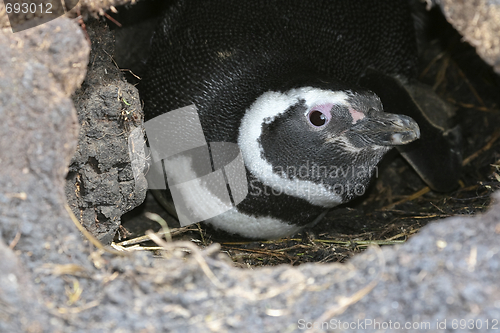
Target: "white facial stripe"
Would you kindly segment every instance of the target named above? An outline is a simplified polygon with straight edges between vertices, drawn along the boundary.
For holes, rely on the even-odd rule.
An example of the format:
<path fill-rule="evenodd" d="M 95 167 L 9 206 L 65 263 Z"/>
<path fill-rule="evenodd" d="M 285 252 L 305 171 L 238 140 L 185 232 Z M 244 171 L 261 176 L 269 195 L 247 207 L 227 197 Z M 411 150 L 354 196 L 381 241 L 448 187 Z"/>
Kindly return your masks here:
<path fill-rule="evenodd" d="M 361 152 L 362 148 L 356 147 L 351 143 L 349 139 L 342 135 L 339 136 L 337 136 L 329 137 L 324 141 L 330 144 L 339 144 L 343 149 L 344 150 L 355 154 Z"/>
<path fill-rule="evenodd" d="M 258 238 L 273 239 L 288 236 L 300 231 L 303 227 L 286 223 L 278 219 L 269 217 L 254 217 L 240 212 L 235 208 L 232 209 L 222 214 L 205 221 L 215 227 L 222 229 L 231 233 L 235 233 L 250 238 Z"/>
<path fill-rule="evenodd" d="M 363 148 L 356 147 L 352 144 L 350 140 L 348 139 L 343 135 L 338 135 L 340 136 L 330 136 L 324 141 L 330 144 L 338 144 L 342 146 L 343 150 L 350 152 L 354 154 L 357 154 L 363 150 L 367 150 L 367 149 L 375 151 L 381 150 L 385 150 L 387 151 L 391 149 L 391 147 L 390 146 L 386 146 L 374 145 L 376 144 L 369 145 Z"/>
<path fill-rule="evenodd" d="M 304 99 L 308 109 L 314 105 L 330 103 L 347 105 L 348 94 L 340 91 L 334 92 L 310 87 L 305 87 L 291 90 L 287 93 L 267 92 L 260 96 L 248 110 L 242 120 L 239 131 L 238 143 L 246 166 L 252 174 L 264 184 L 293 196 L 303 199 L 312 204 L 324 207 L 334 207 L 342 202 L 341 197 L 334 192 L 329 191 L 324 185 L 304 180 L 299 182 L 281 176 L 273 172 L 273 166 L 262 157 L 263 150 L 259 140 L 262 133 L 262 124 L 271 122 L 279 115 L 283 113 L 291 106 L 298 103 L 300 99 Z"/>
<path fill-rule="evenodd" d="M 307 108 L 304 114 L 307 116 L 309 109 L 316 105 L 329 104 L 349 106 L 347 102 L 348 96 L 345 92 L 339 91 L 328 91 L 310 87 L 304 87 L 302 88 L 294 89 L 290 91 L 290 93 L 297 94 L 299 99 L 304 99 L 306 103 Z"/>

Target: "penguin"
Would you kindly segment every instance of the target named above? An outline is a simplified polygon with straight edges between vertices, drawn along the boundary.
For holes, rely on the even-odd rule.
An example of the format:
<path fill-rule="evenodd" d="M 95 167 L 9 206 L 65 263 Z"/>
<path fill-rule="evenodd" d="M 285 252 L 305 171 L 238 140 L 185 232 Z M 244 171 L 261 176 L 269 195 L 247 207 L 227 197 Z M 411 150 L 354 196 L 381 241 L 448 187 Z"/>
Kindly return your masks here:
<path fill-rule="evenodd" d="M 237 144 L 243 160 L 248 192 L 245 198 L 222 213 L 204 221 L 218 229 L 247 238 L 270 239 L 291 235 L 320 221 L 329 209 L 364 194 L 380 160 L 392 147 L 409 147 L 401 152 L 423 179 L 435 188 L 448 189 L 455 181 L 459 162 L 458 135 L 444 122 L 434 121 L 432 106 L 422 112 L 420 97 L 433 92 L 417 83 L 417 49 L 410 11 L 405 1 L 344 0 L 308 2 L 297 0 L 255 0 L 247 2 L 228 0 L 180 0 L 166 11 L 152 38 L 147 72 L 140 85 L 146 122 L 154 122 L 159 116 L 190 105 L 196 106 L 203 134 L 207 142 L 223 142 Z M 173 210 L 171 193 L 166 189 L 152 192 L 169 211 Z M 427 158 L 437 144 L 439 158 Z M 194 160 L 188 160 L 180 169 L 194 168 Z M 410 147 L 423 139 L 424 145 Z M 200 191 L 208 190 L 201 185 Z M 438 108 L 447 108 L 439 103 Z"/>

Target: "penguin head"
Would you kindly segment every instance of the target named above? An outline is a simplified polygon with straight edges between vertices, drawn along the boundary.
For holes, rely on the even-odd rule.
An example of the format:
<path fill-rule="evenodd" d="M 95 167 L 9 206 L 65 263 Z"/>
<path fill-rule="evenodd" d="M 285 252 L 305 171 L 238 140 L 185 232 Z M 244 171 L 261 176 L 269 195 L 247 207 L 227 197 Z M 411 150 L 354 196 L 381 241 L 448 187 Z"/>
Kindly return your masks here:
<path fill-rule="evenodd" d="M 332 207 L 349 200 L 364 193 L 372 176 L 376 171 L 376 165 L 391 147 L 408 143 L 418 138 L 420 134 L 417 123 L 408 116 L 385 113 L 380 100 L 373 92 L 363 90 L 343 89 L 330 90 L 322 87 L 306 86 L 282 91 L 268 91 L 259 96 L 246 112 L 240 124 L 238 142 L 247 169 L 259 184 L 271 187 L 278 193 L 284 193 L 306 200 L 312 204 L 323 207 Z"/>

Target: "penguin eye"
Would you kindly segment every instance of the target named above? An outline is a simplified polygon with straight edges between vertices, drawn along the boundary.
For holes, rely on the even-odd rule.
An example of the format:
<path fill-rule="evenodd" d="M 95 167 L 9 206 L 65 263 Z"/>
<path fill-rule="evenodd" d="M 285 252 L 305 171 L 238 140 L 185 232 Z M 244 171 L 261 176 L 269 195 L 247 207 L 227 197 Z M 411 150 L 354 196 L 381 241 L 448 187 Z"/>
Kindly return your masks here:
<path fill-rule="evenodd" d="M 317 127 L 320 127 L 324 125 L 328 122 L 328 118 L 327 117 L 324 113 L 318 110 L 313 110 L 309 113 L 308 117 L 311 124 Z"/>

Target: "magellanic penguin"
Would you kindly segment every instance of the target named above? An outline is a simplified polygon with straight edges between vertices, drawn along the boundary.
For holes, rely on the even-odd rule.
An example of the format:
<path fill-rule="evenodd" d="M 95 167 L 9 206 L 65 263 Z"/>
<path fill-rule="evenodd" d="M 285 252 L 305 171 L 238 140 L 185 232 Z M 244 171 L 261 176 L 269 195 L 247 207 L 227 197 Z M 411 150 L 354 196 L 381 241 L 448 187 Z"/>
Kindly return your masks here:
<path fill-rule="evenodd" d="M 217 228 L 249 238 L 277 238 L 295 233 L 303 227 L 319 220 L 327 210 L 364 193 L 377 164 L 390 148 L 412 142 L 420 136 L 419 125 L 441 139 L 447 128 L 440 128 L 422 114 L 413 95 L 417 58 L 415 35 L 409 10 L 406 1 L 341 0 L 333 1 L 270 0 L 237 1 L 231 0 L 178 1 L 168 10 L 153 36 L 148 64 L 149 71 L 140 85 L 146 120 L 154 122 L 154 118 L 167 112 L 194 104 L 197 108 L 206 142 L 228 142 L 238 144 L 245 165 L 249 192 L 244 200 L 230 210 L 206 221 Z M 418 157 L 413 165 L 425 177 L 429 168 L 436 170 L 437 165 L 420 165 Z M 169 191 L 156 191 L 156 196 L 169 207 Z M 416 115 L 423 119 L 422 126 L 409 117 L 398 113 Z M 445 152 L 444 160 L 455 153 Z M 434 147 L 423 147 L 431 153 Z M 382 100 L 373 91 L 384 95 Z M 444 150 L 453 145 L 445 143 Z M 417 155 L 422 153 L 422 147 L 418 148 Z"/>

